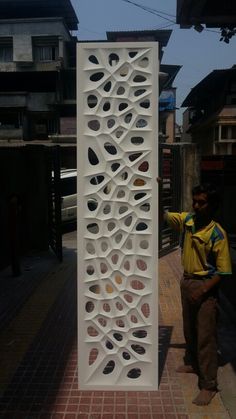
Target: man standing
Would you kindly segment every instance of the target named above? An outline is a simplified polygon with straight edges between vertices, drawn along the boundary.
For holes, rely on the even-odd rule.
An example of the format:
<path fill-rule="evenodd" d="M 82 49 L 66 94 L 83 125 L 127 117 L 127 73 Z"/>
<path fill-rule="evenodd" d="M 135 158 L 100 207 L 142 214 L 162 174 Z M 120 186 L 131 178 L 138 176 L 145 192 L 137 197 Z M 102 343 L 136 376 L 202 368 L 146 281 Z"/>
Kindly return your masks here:
<path fill-rule="evenodd" d="M 192 196 L 193 213 L 179 213 L 169 212 L 165 213 L 165 219 L 170 226 L 178 231 L 182 232 L 182 263 L 184 271 L 180 286 L 182 303 L 184 336 L 186 341 L 186 351 L 183 365 L 176 370 L 183 373 L 198 373 L 199 383 L 200 392 L 192 402 L 198 405 L 208 405 L 217 391 L 217 370 L 218 366 L 216 317 L 217 311 L 217 294 L 219 282 L 223 276 L 231 274 L 231 262 L 227 236 L 221 225 L 213 220 L 213 216 L 219 205 L 219 197 L 215 189 L 209 184 L 193 187 Z"/>

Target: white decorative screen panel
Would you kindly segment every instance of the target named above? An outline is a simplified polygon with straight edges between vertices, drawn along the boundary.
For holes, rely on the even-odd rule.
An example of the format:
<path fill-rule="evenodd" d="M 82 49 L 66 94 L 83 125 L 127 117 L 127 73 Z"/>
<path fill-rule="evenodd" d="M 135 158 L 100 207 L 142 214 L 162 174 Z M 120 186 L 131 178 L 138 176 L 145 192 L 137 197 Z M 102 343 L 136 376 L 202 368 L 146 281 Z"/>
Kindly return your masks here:
<path fill-rule="evenodd" d="M 77 63 L 78 137 L 77 150 L 78 178 L 78 337 L 79 381 L 80 389 L 156 390 L 158 380 L 158 330 L 157 309 L 158 303 L 157 288 L 157 210 L 158 206 L 156 177 L 157 173 L 158 109 L 158 45 L 154 42 L 126 43 L 83 43 L 78 45 Z"/>

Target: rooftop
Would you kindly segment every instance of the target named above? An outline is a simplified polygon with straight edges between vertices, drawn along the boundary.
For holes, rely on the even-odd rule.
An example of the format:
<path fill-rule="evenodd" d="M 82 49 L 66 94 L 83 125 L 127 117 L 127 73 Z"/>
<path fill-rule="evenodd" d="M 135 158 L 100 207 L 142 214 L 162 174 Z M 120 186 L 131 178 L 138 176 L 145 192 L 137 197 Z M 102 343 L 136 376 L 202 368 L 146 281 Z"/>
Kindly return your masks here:
<path fill-rule="evenodd" d="M 77 30 L 78 23 L 78 19 L 70 0 L 5 0 L 0 0 L 0 20 L 9 19 L 39 18 L 52 17 L 62 17 L 64 18 L 69 30 Z"/>

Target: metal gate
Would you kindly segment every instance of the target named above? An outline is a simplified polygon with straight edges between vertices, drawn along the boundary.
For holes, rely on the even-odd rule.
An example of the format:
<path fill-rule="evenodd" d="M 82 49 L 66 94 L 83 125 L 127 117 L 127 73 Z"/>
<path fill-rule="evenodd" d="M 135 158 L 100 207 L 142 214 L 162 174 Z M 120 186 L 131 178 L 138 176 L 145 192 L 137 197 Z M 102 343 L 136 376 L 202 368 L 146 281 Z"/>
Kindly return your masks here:
<path fill-rule="evenodd" d="M 61 214 L 61 201 L 60 178 L 60 169 L 61 165 L 60 158 L 60 146 L 55 146 L 51 147 L 48 147 L 48 186 L 49 195 L 48 199 L 49 205 L 49 245 L 52 249 L 56 255 L 60 262 L 63 257 L 62 250 L 62 237 Z"/>
<path fill-rule="evenodd" d="M 163 213 L 166 211 L 179 211 L 181 203 L 181 160 L 180 147 L 174 145 L 159 144 L 159 175 L 162 179 L 162 182 L 159 186 L 159 257 L 169 252 L 179 244 L 179 234 L 164 224 L 163 219 Z"/>

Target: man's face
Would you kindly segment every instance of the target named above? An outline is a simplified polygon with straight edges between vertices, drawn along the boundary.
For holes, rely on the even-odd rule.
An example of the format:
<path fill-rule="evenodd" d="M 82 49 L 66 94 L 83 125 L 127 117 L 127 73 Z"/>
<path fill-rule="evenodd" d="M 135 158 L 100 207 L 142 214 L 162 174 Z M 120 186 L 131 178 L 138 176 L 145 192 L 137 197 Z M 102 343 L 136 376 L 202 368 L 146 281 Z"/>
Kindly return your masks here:
<path fill-rule="evenodd" d="M 202 193 L 194 195 L 193 196 L 192 206 L 197 218 L 202 219 L 203 219 L 209 216 L 209 206 L 208 202 L 207 195 L 206 193 Z"/>

